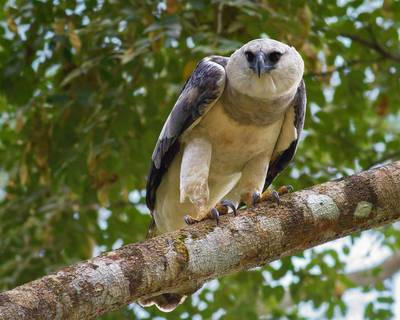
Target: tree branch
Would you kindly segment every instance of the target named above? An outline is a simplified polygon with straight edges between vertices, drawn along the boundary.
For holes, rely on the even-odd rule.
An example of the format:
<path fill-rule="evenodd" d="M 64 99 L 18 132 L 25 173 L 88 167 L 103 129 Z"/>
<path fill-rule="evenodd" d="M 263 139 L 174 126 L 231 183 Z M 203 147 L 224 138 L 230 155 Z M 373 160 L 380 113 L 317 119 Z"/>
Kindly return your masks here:
<path fill-rule="evenodd" d="M 329 67 L 326 71 L 318 72 L 312 71 L 304 74 L 304 77 L 308 78 L 309 77 L 325 77 L 330 76 L 335 72 L 345 71 L 349 70 L 352 66 L 356 65 L 365 64 L 370 65 L 373 63 L 382 61 L 383 60 L 380 56 L 380 58 L 371 60 L 361 60 L 363 59 L 357 60 L 353 60 L 340 66 L 334 67 Z"/>
<path fill-rule="evenodd" d="M 380 166 L 386 163 L 397 161 L 400 157 L 400 151 L 395 151 L 393 152 L 382 155 L 383 156 L 379 159 L 372 160 L 363 168 L 366 169 L 371 169 L 376 166 Z"/>
<path fill-rule="evenodd" d="M 356 42 L 364 46 L 368 47 L 378 53 L 383 57 L 397 62 L 400 62 L 400 56 L 391 52 L 386 48 L 379 43 L 377 42 L 375 38 L 371 38 L 373 39 L 372 41 L 365 39 L 359 35 L 347 33 L 341 33 L 340 36 L 348 38 L 355 42 Z"/>
<path fill-rule="evenodd" d="M 397 251 L 391 256 L 387 258 L 379 265 L 371 267 L 365 270 L 361 270 L 352 272 L 347 275 L 347 276 L 355 285 L 360 286 L 374 286 L 379 283 L 394 276 L 400 269 L 400 251 Z"/>
<path fill-rule="evenodd" d="M 173 291 L 224 275 L 249 269 L 331 240 L 348 235 L 353 232 L 368 229 L 392 222 L 400 218 L 400 161 L 386 166 L 368 171 L 336 181 L 329 182 L 282 197 L 282 205 L 278 207 L 272 203 L 262 204 L 256 208 L 240 211 L 237 217 L 228 216 L 222 217 L 219 227 L 212 221 L 201 223 L 136 244 L 131 244 L 81 263 L 65 268 L 58 272 L 0 294 L 0 319 L 90 319 L 123 306 L 138 299 Z"/>
<path fill-rule="evenodd" d="M 346 276 L 354 285 L 358 287 L 371 286 L 375 286 L 385 280 L 392 278 L 400 269 L 400 251 L 395 251 L 393 255 L 387 258 L 378 265 L 371 266 L 367 266 L 367 268 L 351 272 L 346 274 Z M 280 303 L 280 308 L 283 310 L 287 310 L 295 305 L 289 289 L 286 289 L 285 292 L 284 297 Z M 341 280 L 338 280 L 335 285 L 339 290 L 338 294 L 342 294 L 348 289 L 345 284 L 343 284 Z M 302 292 L 299 299 L 303 300 L 307 299 L 306 294 Z"/>

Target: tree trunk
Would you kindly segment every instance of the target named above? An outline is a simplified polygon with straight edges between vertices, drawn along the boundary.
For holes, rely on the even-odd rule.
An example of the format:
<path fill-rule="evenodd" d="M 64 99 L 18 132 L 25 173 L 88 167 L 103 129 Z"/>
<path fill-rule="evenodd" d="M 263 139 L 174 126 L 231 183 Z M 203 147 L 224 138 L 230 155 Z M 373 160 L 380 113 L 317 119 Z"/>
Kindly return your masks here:
<path fill-rule="evenodd" d="M 213 220 L 201 223 L 139 243 L 127 245 L 119 249 L 63 269 L 58 272 L 0 294 L 0 319 L 90 319 L 123 306 L 138 299 L 169 292 L 210 279 L 260 266 L 284 256 L 348 235 L 353 232 L 368 229 L 392 222 L 400 218 L 400 161 L 392 164 L 342 179 L 326 183 L 282 197 L 282 203 L 279 207 L 272 203 L 264 203 L 254 208 L 239 211 L 238 217 L 223 216 L 218 227 Z"/>

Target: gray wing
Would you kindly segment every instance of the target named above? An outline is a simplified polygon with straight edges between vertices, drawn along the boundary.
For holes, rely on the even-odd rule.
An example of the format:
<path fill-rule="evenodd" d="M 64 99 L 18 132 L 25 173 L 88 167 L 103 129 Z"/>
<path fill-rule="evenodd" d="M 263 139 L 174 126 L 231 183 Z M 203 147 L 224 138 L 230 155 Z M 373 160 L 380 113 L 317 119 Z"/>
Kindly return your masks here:
<path fill-rule="evenodd" d="M 166 172 L 175 156 L 178 152 L 180 147 L 180 143 L 179 139 L 184 131 L 194 126 L 219 98 L 224 90 L 225 84 L 225 66 L 229 58 L 216 56 L 212 56 L 203 59 L 197 66 L 191 76 L 186 82 L 177 101 L 164 125 L 154 150 L 146 188 L 146 201 L 147 205 L 152 212 L 154 208 L 157 188 L 160 184 L 163 176 Z"/>
<path fill-rule="evenodd" d="M 287 149 L 281 152 L 278 156 L 273 159 L 269 166 L 265 183 L 264 188 L 265 189 L 270 185 L 275 178 L 290 162 L 293 158 L 295 154 L 300 136 L 304 125 L 306 105 L 306 92 L 304 80 L 302 80 L 297 90 L 297 92 L 293 101 L 294 106 L 295 116 L 293 125 L 297 131 L 297 138 L 293 140 Z"/>

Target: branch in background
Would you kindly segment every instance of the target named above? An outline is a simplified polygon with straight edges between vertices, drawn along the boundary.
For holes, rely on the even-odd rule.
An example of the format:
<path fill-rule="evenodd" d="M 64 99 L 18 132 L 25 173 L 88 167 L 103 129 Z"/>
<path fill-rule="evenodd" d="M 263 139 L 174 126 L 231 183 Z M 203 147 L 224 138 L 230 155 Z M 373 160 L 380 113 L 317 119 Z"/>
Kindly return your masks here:
<path fill-rule="evenodd" d="M 346 33 L 341 33 L 340 36 L 348 38 L 355 42 L 370 48 L 377 52 L 378 53 L 383 57 L 398 62 L 400 62 L 400 56 L 391 52 L 388 50 L 383 46 L 376 41 L 376 39 L 372 38 L 373 40 L 371 41 L 363 38 L 357 35 Z"/>
<path fill-rule="evenodd" d="M 362 270 L 349 273 L 347 276 L 355 285 L 360 286 L 374 286 L 379 283 L 383 282 L 383 281 L 392 277 L 400 270 L 400 251 L 397 251 L 391 256 L 384 260 L 380 265 L 370 268 L 366 270 Z M 378 273 L 375 269 L 379 269 Z"/>
<path fill-rule="evenodd" d="M 217 35 L 221 35 L 222 31 L 223 23 L 223 11 L 224 3 L 222 2 L 218 4 L 217 19 Z"/>
<path fill-rule="evenodd" d="M 309 72 L 304 75 L 306 77 L 324 77 L 332 75 L 335 71 L 346 71 L 351 67 L 355 65 L 362 64 L 370 64 L 383 61 L 383 59 L 388 59 L 393 60 L 400 63 L 400 56 L 393 53 L 388 50 L 378 42 L 371 32 L 371 37 L 372 41 L 363 38 L 357 35 L 350 34 L 346 33 L 342 33 L 337 36 L 347 37 L 353 41 L 372 49 L 381 55 L 379 58 L 371 60 L 362 60 L 364 59 L 349 61 L 349 62 L 337 67 L 331 68 L 328 70 L 321 72 Z"/>
<path fill-rule="evenodd" d="M 383 164 L 385 164 L 385 162 L 390 162 L 398 160 L 400 157 L 400 151 L 396 151 L 396 152 L 389 153 L 383 156 L 383 157 L 376 161 L 372 161 L 368 164 L 367 165 L 365 169 L 371 169 L 377 166 L 379 166 Z"/>
<path fill-rule="evenodd" d="M 391 256 L 386 259 L 378 265 L 365 269 L 352 272 L 346 275 L 349 280 L 357 287 L 374 286 L 378 284 L 383 282 L 384 280 L 392 278 L 400 269 L 400 251 L 397 251 Z M 285 291 L 284 297 L 280 303 L 280 308 L 283 310 L 287 310 L 295 305 L 290 292 L 287 288 Z M 346 290 L 346 286 L 339 281 L 336 284 L 340 291 L 340 295 L 344 293 L 343 289 Z M 301 294 L 300 299 L 302 300 L 306 299 L 306 294 Z"/>
<path fill-rule="evenodd" d="M 369 65 L 376 62 L 382 61 L 382 57 L 378 59 L 368 60 L 354 60 L 337 67 L 329 68 L 328 70 L 321 72 L 309 72 L 304 74 L 304 77 L 324 77 L 332 75 L 334 72 L 345 71 L 351 68 L 352 66 L 362 64 L 367 64 Z"/>
<path fill-rule="evenodd" d="M 264 204 L 252 209 L 240 210 L 238 217 L 222 216 L 219 227 L 212 221 L 201 223 L 136 244 L 131 244 L 81 263 L 65 268 L 58 272 L 0 294 L 0 319 L 90 319 L 138 300 L 163 293 L 179 291 L 210 279 L 260 266 L 284 256 L 348 235 L 353 232 L 368 229 L 392 222 L 400 218 L 400 161 L 380 168 L 368 171 L 336 181 L 329 182 L 282 197 L 282 205 L 278 207 L 272 203 Z"/>

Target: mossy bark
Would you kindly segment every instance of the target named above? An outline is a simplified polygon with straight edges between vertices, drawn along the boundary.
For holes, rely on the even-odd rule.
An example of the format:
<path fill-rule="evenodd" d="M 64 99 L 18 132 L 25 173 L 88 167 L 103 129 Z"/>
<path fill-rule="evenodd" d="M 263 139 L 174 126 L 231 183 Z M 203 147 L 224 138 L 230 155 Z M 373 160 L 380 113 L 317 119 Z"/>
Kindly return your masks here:
<path fill-rule="evenodd" d="M 81 263 L 63 269 L 58 272 L 0 294 L 0 319 L 90 319 L 109 311 L 117 309 L 131 302 L 158 294 L 176 291 L 186 287 L 193 287 L 207 280 L 262 265 L 288 255 L 349 234 L 353 232 L 368 229 L 392 222 L 400 218 L 400 161 L 380 168 L 370 170 L 339 180 L 326 183 L 282 197 L 282 202 L 280 206 L 270 203 L 261 204 L 255 208 L 240 211 L 237 217 L 223 216 L 218 226 L 212 221 L 197 224 L 178 231 L 162 235 L 137 244 L 131 244 Z"/>

